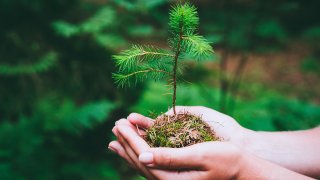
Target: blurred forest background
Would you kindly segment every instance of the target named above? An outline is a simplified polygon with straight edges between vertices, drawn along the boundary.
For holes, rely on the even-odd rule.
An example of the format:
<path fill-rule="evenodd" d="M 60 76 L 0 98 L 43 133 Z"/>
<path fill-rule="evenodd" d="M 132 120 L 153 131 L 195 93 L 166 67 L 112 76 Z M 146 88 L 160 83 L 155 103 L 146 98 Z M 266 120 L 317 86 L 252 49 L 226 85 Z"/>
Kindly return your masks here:
<path fill-rule="evenodd" d="M 107 143 L 114 139 L 111 130 L 115 121 L 134 111 L 147 115 L 151 112 L 165 112 L 171 102 L 171 97 L 165 94 L 167 90 L 163 83 L 147 82 L 128 89 L 117 88 L 111 76 L 116 70 L 111 56 L 135 43 L 147 43 L 165 47 L 167 34 L 168 10 L 175 1 L 155 0 L 0 0 L 0 7 L 0 175 L 1 179 L 140 179 L 136 172 L 129 168 L 119 157 L 107 150 Z M 268 0 L 197 0 L 192 2 L 198 7 L 200 18 L 200 33 L 211 41 L 216 55 L 209 60 L 201 62 L 186 61 L 187 66 L 178 90 L 178 105 L 201 105 L 216 109 L 232 116 L 243 126 L 256 130 L 274 131 L 279 130 L 294 130 L 310 128 L 318 125 L 320 121 L 320 0 Z"/>

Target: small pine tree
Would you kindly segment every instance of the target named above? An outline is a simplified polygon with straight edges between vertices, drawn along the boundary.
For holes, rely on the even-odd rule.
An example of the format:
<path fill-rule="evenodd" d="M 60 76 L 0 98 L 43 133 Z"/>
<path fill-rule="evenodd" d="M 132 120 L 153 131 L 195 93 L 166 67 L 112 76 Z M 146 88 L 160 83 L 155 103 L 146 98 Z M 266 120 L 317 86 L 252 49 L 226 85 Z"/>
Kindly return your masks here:
<path fill-rule="evenodd" d="M 170 10 L 169 17 L 170 36 L 168 42 L 170 50 L 162 49 L 151 46 L 134 45 L 131 49 L 123 51 L 118 55 L 115 55 L 114 58 L 119 69 L 118 73 L 114 74 L 113 76 L 116 82 L 120 86 L 128 86 L 147 79 L 160 80 L 166 78 L 173 88 L 172 101 L 173 112 L 176 114 L 175 108 L 176 104 L 177 78 L 180 67 L 181 60 L 185 57 L 191 57 L 197 60 L 203 59 L 208 57 L 214 52 L 208 41 L 202 36 L 196 33 L 199 23 L 199 19 L 197 10 L 194 6 L 187 2 L 188 3 L 179 3 Z"/>

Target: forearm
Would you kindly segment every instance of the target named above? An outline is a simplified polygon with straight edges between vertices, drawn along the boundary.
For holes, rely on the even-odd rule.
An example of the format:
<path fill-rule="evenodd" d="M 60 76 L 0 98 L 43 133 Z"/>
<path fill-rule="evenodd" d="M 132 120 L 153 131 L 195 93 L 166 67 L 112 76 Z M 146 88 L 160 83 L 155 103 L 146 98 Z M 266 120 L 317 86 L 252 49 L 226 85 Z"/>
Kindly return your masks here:
<path fill-rule="evenodd" d="M 320 144 L 320 128 L 316 128 L 309 130 L 302 131 L 282 132 L 254 132 L 252 131 L 248 132 L 245 138 L 244 147 L 246 150 L 259 157 L 265 159 L 289 169 L 309 176 L 316 177 L 320 177 L 320 158 L 319 154 Z"/>
<path fill-rule="evenodd" d="M 293 179 L 298 180 L 313 179 L 308 177 L 289 170 L 277 165 L 251 155 L 247 154 L 242 159 L 242 163 L 240 163 L 241 167 L 240 166 L 239 171 L 236 176 L 237 178 L 235 179 L 262 179 L 260 180 L 267 179 Z"/>

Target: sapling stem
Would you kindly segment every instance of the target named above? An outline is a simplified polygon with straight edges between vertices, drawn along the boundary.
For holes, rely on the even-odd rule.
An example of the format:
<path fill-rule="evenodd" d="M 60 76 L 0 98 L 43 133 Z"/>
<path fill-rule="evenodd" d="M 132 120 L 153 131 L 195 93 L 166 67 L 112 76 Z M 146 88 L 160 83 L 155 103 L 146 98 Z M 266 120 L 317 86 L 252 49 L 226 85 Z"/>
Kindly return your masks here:
<path fill-rule="evenodd" d="M 176 99 L 177 83 L 177 71 L 178 61 L 181 50 L 181 45 L 183 33 L 183 29 L 182 22 L 180 22 L 180 26 L 179 39 L 178 43 L 177 48 L 174 59 L 173 76 L 173 93 L 172 104 L 174 115 L 176 115 L 176 110 L 175 105 L 176 107 Z"/>

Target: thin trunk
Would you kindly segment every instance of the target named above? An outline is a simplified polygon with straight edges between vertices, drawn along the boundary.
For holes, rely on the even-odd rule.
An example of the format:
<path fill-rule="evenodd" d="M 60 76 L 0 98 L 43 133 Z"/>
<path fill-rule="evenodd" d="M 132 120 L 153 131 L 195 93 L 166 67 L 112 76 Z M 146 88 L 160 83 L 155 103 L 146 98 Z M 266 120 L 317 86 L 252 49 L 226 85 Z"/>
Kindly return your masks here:
<path fill-rule="evenodd" d="M 173 94 L 172 103 L 174 115 L 176 115 L 176 107 L 175 109 L 176 103 L 176 99 L 177 83 L 177 72 L 178 60 L 180 53 L 181 49 L 181 45 L 183 33 L 182 31 L 183 31 L 182 23 L 180 23 L 180 29 L 178 45 L 176 50 L 174 59 L 173 76 Z"/>

